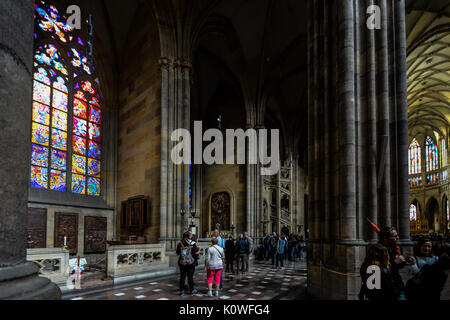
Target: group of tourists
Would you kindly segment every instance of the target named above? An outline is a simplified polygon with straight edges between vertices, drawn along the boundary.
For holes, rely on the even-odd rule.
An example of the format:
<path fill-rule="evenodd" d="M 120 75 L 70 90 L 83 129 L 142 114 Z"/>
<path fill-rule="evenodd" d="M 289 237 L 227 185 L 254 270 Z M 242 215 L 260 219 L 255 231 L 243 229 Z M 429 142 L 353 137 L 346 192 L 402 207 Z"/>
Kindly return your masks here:
<path fill-rule="evenodd" d="M 226 265 L 226 272 L 234 272 L 234 263 L 236 260 L 236 268 L 237 274 L 248 272 L 250 256 L 253 250 L 253 241 L 247 232 L 240 235 L 236 243 L 231 235 L 228 239 L 223 239 L 220 235 L 219 230 L 214 230 L 214 236 L 211 240 L 211 246 L 207 251 L 205 263 L 205 271 L 207 276 L 208 292 L 208 296 L 213 298 L 213 285 L 215 285 L 215 296 L 219 297 L 219 292 L 223 287 L 223 271 Z M 194 277 L 195 269 L 198 264 L 198 260 L 201 254 L 201 251 L 193 239 L 192 233 L 188 231 L 183 236 L 183 238 L 178 245 L 176 252 L 179 257 L 178 263 L 180 270 L 180 296 L 185 295 L 186 277 L 191 296 L 199 293 L 195 290 Z"/>
<path fill-rule="evenodd" d="M 306 242 L 302 236 L 290 234 L 292 235 L 287 236 L 283 231 L 279 237 L 275 231 L 271 235 L 267 235 L 263 238 L 262 242 L 263 258 L 266 261 L 271 261 L 272 265 L 276 268 L 280 268 L 284 269 L 284 265 L 286 260 L 293 261 L 304 260 L 304 252 L 306 248 Z"/>
<path fill-rule="evenodd" d="M 421 238 L 417 244 L 414 257 L 404 257 L 401 248 L 398 243 L 399 238 L 397 230 L 391 227 L 386 227 L 379 232 L 379 243 L 368 248 L 367 255 L 360 271 L 362 282 L 361 290 L 359 296 L 360 300 L 428 300 L 432 299 L 439 300 L 442 291 L 447 279 L 450 266 L 450 258 L 445 252 L 439 257 L 434 255 L 432 239 L 426 238 Z M 381 272 L 379 287 L 370 285 L 373 273 L 373 266 L 377 266 Z M 405 284 L 399 271 L 407 266 L 412 268 L 413 277 Z"/>

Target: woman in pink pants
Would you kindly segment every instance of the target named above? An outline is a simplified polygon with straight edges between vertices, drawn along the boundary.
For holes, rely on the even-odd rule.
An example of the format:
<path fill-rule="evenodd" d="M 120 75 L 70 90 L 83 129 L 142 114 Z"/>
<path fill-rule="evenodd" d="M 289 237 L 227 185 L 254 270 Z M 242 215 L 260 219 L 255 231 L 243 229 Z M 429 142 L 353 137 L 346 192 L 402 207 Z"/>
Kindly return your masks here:
<path fill-rule="evenodd" d="M 208 296 L 211 297 L 213 296 L 212 292 L 213 282 L 214 282 L 216 286 L 216 290 L 215 295 L 217 298 L 219 295 L 219 291 L 221 275 L 223 268 L 224 264 L 223 259 L 224 261 L 224 250 L 218 244 L 218 239 L 214 237 L 212 240 L 212 246 L 208 249 L 208 253 L 206 259 L 205 267 L 207 274 L 207 280 L 209 292 L 208 291 Z"/>

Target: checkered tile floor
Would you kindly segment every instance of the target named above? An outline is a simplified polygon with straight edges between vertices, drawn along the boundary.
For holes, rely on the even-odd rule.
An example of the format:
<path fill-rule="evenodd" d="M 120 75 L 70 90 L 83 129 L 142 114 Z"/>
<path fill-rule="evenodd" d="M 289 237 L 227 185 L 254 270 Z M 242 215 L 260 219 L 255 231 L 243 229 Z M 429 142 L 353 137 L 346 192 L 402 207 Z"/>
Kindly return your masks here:
<path fill-rule="evenodd" d="M 193 296 L 189 295 L 179 296 L 179 281 L 177 277 L 173 277 L 162 281 L 155 281 L 120 289 L 115 289 L 95 294 L 88 294 L 78 297 L 73 298 L 70 300 L 271 300 L 275 299 L 280 300 L 289 300 L 302 299 L 306 285 L 306 264 L 303 262 L 287 262 L 285 270 L 277 270 L 270 263 L 262 262 L 255 262 L 250 265 L 249 272 L 245 274 L 236 275 L 232 273 L 225 273 L 223 281 L 224 288 L 220 293 L 220 297 L 208 298 L 207 293 L 206 275 L 203 269 L 197 269 L 195 276 L 195 285 L 200 294 Z"/>

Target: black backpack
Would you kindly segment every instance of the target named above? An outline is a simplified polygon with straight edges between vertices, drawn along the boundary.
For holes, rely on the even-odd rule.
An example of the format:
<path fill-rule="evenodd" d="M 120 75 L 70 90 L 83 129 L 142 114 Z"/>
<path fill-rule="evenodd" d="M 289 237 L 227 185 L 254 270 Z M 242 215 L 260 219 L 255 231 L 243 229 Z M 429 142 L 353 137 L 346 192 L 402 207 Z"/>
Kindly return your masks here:
<path fill-rule="evenodd" d="M 425 265 L 416 275 L 408 281 L 406 285 L 404 290 L 405 294 L 405 297 L 409 300 L 417 300 L 422 298 L 425 293 L 426 296 L 426 283 L 427 279 L 426 279 L 428 274 L 431 270 L 431 266 L 429 265 Z"/>

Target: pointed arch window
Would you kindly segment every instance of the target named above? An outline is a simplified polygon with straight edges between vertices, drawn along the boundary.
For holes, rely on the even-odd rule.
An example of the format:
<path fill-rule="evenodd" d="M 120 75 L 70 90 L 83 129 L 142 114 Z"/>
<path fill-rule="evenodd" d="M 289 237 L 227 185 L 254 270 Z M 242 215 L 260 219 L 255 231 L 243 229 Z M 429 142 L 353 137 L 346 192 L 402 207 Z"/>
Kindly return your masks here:
<path fill-rule="evenodd" d="M 409 173 L 410 175 L 419 174 L 421 173 L 421 149 L 420 145 L 416 139 L 414 138 L 409 148 L 409 154 L 408 152 L 409 160 Z"/>
<path fill-rule="evenodd" d="M 410 205 L 410 221 L 417 221 L 417 207 L 414 203 Z"/>
<path fill-rule="evenodd" d="M 427 137 L 426 142 L 426 171 L 429 172 L 434 171 L 439 169 L 439 157 L 438 148 L 436 144 L 431 137 Z"/>
<path fill-rule="evenodd" d="M 31 146 L 32 150 L 31 165 L 31 187 L 35 188 L 93 196 L 99 196 L 101 189 L 101 135 L 102 117 L 101 98 L 99 92 L 99 80 L 94 78 L 95 67 L 89 64 L 85 52 L 84 36 L 82 32 L 74 29 L 66 23 L 67 18 L 59 13 L 57 8 L 42 1 L 35 3 L 35 38 Z"/>

